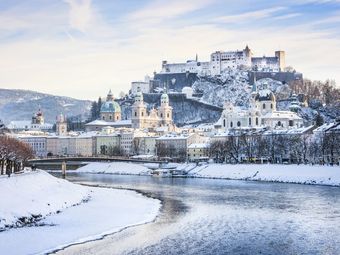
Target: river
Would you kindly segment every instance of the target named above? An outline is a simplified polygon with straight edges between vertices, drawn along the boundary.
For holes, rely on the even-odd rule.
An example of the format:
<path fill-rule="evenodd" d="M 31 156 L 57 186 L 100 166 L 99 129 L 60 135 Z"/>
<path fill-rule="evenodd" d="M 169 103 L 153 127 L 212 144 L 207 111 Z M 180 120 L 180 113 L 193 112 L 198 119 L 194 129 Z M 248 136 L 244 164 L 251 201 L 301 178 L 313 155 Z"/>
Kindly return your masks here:
<path fill-rule="evenodd" d="M 176 254 L 340 254 L 340 188 L 334 187 L 292 184 L 208 179 L 180 178 L 158 178 L 146 176 L 134 176 L 95 174 L 69 174 L 67 178 L 73 182 L 117 188 L 132 189 L 162 200 L 163 205 L 158 217 L 153 223 L 132 227 L 115 234 L 107 236 L 103 239 L 69 247 L 56 254 L 155 254 L 159 255 Z"/>

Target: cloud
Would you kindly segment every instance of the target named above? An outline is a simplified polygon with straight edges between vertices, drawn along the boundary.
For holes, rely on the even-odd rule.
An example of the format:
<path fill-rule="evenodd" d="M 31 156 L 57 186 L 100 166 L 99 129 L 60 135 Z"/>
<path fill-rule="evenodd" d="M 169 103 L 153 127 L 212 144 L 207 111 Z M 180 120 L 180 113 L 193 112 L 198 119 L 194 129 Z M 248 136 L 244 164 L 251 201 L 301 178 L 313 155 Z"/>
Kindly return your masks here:
<path fill-rule="evenodd" d="M 8 11 L 4 17 L 0 12 L 0 36 L 4 28 L 13 33 L 19 30 L 28 31 L 34 35 L 6 42 L 0 41 L 0 87 L 32 89 L 80 98 L 94 99 L 104 94 L 111 88 L 116 95 L 122 90 L 129 91 L 131 81 L 143 79 L 144 76 L 160 70 L 163 59 L 173 62 L 184 62 L 195 57 L 196 52 L 201 61 L 209 60 L 210 53 L 217 50 L 229 50 L 242 49 L 247 43 L 257 56 L 265 55 L 270 56 L 279 48 L 285 50 L 287 55 L 287 64 L 294 66 L 297 70 L 303 72 L 305 77 L 317 79 L 335 78 L 340 84 L 340 40 L 331 29 L 316 29 L 316 22 L 336 22 L 338 13 L 332 8 L 325 16 L 319 16 L 289 25 L 285 22 L 273 22 L 264 26 L 250 26 L 242 21 L 250 21 L 257 25 L 256 20 L 266 18 L 284 20 L 305 14 L 304 10 L 294 10 L 291 6 L 270 8 L 249 12 L 223 16 L 223 22 L 234 22 L 243 23 L 239 26 L 221 26 L 220 12 L 210 6 L 211 0 L 201 0 L 197 2 L 175 0 L 166 2 L 155 0 L 136 11 L 124 13 L 113 17 L 102 16 L 103 6 L 96 6 L 100 1 L 67 0 L 68 4 L 60 1 L 58 8 L 46 7 L 26 12 L 15 10 Z M 201 16 L 188 14 L 199 10 Z M 59 9 L 53 20 L 48 18 Z M 111 15 L 112 9 L 107 10 Z M 292 13 L 285 13 L 289 9 Z M 194 15 L 195 22 L 191 22 Z M 61 32 L 64 36 L 60 37 Z"/>
<path fill-rule="evenodd" d="M 288 14 L 287 14 L 279 16 L 273 17 L 274 20 L 284 20 L 293 18 L 303 15 L 300 13 L 290 13 Z"/>
<path fill-rule="evenodd" d="M 153 0 L 151 3 L 146 5 L 141 9 L 129 14 L 129 19 L 134 20 L 141 20 L 145 19 L 152 20 L 166 19 L 173 18 L 177 16 L 201 9 L 214 2 L 214 0 L 185 0 L 187 1 L 179 0 L 173 0 L 169 1 L 159 0 Z"/>
<path fill-rule="evenodd" d="M 93 9 L 91 0 L 65 0 L 63 1 L 70 5 L 69 16 L 69 22 L 71 27 L 84 33 L 85 33 L 94 21 L 95 17 Z"/>
<path fill-rule="evenodd" d="M 219 17 L 215 19 L 216 22 L 231 23 L 244 22 L 248 22 L 254 20 L 265 18 L 272 16 L 275 13 L 283 10 L 287 8 L 285 7 L 275 7 L 271 8 L 260 10 L 249 12 L 247 12 L 235 15 L 231 15 Z"/>

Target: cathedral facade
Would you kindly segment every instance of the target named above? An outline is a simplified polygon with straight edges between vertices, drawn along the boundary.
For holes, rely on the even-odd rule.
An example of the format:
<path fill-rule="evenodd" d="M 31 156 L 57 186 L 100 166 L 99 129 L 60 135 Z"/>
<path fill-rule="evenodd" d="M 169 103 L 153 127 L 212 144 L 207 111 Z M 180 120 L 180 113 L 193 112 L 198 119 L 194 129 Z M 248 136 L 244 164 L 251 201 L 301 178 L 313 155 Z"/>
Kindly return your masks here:
<path fill-rule="evenodd" d="M 166 93 L 161 95 L 161 103 L 159 109 L 153 109 L 148 112 L 147 107 L 143 99 L 143 94 L 140 90 L 136 94 L 134 103 L 132 106 L 132 114 L 131 118 L 132 128 L 139 129 L 154 129 L 160 127 L 167 127 L 170 131 L 174 126 L 172 118 L 172 108 L 169 104 L 169 97 Z"/>

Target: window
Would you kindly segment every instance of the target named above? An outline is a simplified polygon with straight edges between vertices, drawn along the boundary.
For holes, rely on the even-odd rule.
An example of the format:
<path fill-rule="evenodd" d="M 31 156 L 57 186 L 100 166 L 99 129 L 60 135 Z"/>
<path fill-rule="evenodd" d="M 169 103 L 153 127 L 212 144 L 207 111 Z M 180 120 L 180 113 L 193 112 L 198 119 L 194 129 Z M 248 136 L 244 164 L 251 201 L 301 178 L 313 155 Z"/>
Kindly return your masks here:
<path fill-rule="evenodd" d="M 256 124 L 258 127 L 259 122 L 258 124 L 258 117 L 256 117 Z"/>
<path fill-rule="evenodd" d="M 226 127 L 226 120 L 224 118 L 223 123 L 223 127 Z"/>
<path fill-rule="evenodd" d="M 135 118 L 137 116 L 137 112 L 135 112 Z"/>
<path fill-rule="evenodd" d="M 278 121 L 277 125 L 279 126 L 283 125 L 281 123 L 281 121 Z"/>
<path fill-rule="evenodd" d="M 273 109 L 273 104 L 271 104 L 271 109 Z"/>
<path fill-rule="evenodd" d="M 110 114 L 109 119 L 112 120 L 112 116 Z"/>
<path fill-rule="evenodd" d="M 263 109 L 267 108 L 266 107 L 265 103 L 263 103 Z"/>
<path fill-rule="evenodd" d="M 293 120 L 289 120 L 289 126 L 293 126 L 294 124 L 293 125 Z"/>
<path fill-rule="evenodd" d="M 171 117 L 170 116 L 168 112 L 167 114 L 167 118 Z"/>
<path fill-rule="evenodd" d="M 102 119 L 105 120 L 105 116 L 102 116 Z"/>
<path fill-rule="evenodd" d="M 241 126 L 241 122 L 239 120 L 237 123 L 238 128 L 239 127 Z"/>
<path fill-rule="evenodd" d="M 252 124 L 251 118 L 249 118 L 249 126 L 253 125 Z"/>
<path fill-rule="evenodd" d="M 144 112 L 142 112 L 141 114 L 142 118 L 144 116 Z"/>
<path fill-rule="evenodd" d="M 230 125 L 231 129 L 233 126 L 233 122 L 231 122 Z"/>
<path fill-rule="evenodd" d="M 161 118 L 163 118 L 163 114 L 162 113 L 160 114 Z"/>

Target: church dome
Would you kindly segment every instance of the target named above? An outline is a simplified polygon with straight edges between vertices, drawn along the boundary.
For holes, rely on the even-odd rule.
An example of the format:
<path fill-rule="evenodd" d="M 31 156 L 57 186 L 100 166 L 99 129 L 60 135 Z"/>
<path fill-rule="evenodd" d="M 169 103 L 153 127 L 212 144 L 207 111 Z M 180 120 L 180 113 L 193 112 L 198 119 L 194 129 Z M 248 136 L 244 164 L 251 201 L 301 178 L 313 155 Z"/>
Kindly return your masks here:
<path fill-rule="evenodd" d="M 267 89 L 263 90 L 260 90 L 255 97 L 255 100 L 258 101 L 275 101 L 275 96 L 273 92 Z"/>
<path fill-rule="evenodd" d="M 100 112 L 103 113 L 120 113 L 121 111 L 120 105 L 117 102 L 113 101 L 107 101 L 102 104 Z"/>

